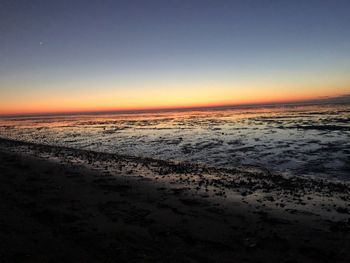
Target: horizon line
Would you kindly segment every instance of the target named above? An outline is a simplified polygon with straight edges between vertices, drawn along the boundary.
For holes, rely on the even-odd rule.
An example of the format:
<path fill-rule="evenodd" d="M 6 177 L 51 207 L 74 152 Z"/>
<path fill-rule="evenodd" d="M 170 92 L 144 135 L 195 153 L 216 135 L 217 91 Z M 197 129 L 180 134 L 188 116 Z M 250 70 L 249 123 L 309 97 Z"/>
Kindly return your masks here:
<path fill-rule="evenodd" d="M 161 111 L 165 112 L 170 111 L 187 111 L 191 110 L 212 109 L 237 108 L 243 107 L 266 106 L 289 105 L 309 105 L 323 103 L 327 104 L 328 103 L 335 104 L 350 103 L 350 94 L 345 94 L 345 95 L 333 97 L 326 97 L 320 98 L 290 101 L 278 101 L 250 103 L 232 104 L 210 105 L 190 106 L 149 108 L 122 109 L 90 110 L 84 110 L 48 112 L 15 113 L 11 114 L 0 114 L 0 118 L 10 118 L 33 117 L 65 116 L 74 115 L 112 114 L 120 113 L 121 114 L 125 113 L 126 114 L 132 113 L 153 112 Z"/>

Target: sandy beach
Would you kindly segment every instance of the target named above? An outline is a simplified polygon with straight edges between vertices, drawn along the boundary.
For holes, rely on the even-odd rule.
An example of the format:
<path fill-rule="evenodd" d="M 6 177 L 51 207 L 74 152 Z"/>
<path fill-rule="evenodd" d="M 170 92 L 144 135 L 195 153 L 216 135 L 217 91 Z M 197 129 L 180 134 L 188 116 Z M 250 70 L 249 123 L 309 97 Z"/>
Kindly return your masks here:
<path fill-rule="evenodd" d="M 0 212 L 0 262 L 268 262 L 350 262 L 350 194 L 349 184 L 306 178 L 287 178 L 273 174 L 263 168 L 251 167 L 227 170 L 183 163 L 177 163 L 49 146 L 0 139 L 1 196 Z"/>

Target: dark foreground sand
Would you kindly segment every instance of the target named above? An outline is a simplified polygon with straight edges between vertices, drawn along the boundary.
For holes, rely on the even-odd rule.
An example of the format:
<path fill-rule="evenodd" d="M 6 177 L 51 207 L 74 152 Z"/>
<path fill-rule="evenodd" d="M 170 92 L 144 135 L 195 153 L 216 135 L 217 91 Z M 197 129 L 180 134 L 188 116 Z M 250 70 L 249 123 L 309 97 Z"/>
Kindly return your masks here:
<path fill-rule="evenodd" d="M 0 262 L 350 262 L 350 188 L 348 184 L 313 180 L 304 178 L 285 178 L 254 167 L 245 167 L 234 170 L 221 170 L 187 164 L 179 164 L 149 159 L 142 159 L 24 143 L 0 139 Z"/>

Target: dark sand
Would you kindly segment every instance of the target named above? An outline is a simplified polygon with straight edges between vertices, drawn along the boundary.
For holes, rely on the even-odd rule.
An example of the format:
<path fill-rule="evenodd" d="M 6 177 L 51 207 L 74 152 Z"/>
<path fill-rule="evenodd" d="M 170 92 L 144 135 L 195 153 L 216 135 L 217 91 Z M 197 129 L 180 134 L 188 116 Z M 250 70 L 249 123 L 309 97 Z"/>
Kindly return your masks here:
<path fill-rule="evenodd" d="M 269 173 L 266 169 L 251 167 L 227 170 L 130 157 L 24 143 L 0 139 L 0 262 L 293 262 L 350 262 L 350 184 L 300 178 L 287 178 Z"/>

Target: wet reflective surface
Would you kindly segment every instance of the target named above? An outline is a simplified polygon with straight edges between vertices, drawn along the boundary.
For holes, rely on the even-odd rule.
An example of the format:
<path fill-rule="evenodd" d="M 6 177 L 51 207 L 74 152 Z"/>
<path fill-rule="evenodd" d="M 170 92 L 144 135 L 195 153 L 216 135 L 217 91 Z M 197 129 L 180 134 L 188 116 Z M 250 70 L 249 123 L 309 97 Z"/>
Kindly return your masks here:
<path fill-rule="evenodd" d="M 232 109 L 210 109 L 204 110 L 122 114 L 22 118 L 0 119 L 0 137 L 45 144 L 54 145 L 105 152 L 206 164 L 210 166 L 232 168 L 241 165 L 263 166 L 270 170 L 288 175 L 324 177 L 331 179 L 350 180 L 350 105 L 316 105 L 312 106 L 288 106 Z"/>

